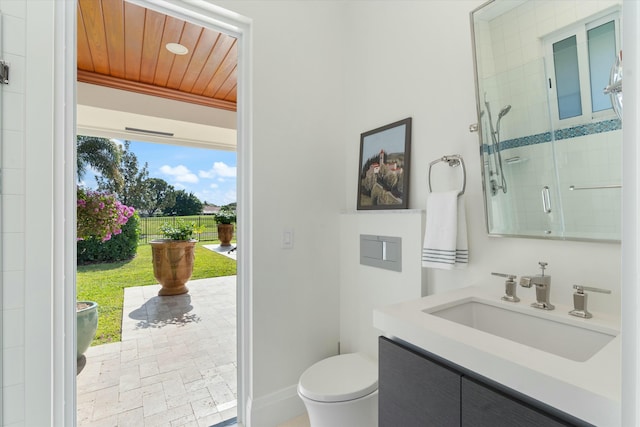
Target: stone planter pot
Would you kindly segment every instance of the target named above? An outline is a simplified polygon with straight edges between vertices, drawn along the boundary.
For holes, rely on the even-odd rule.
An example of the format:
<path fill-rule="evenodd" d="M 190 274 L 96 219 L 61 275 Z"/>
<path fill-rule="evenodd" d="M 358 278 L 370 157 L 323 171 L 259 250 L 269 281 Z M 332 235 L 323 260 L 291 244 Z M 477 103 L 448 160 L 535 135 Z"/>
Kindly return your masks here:
<path fill-rule="evenodd" d="M 178 240 L 161 239 L 150 242 L 152 249 L 152 257 L 154 276 L 162 286 L 157 295 L 163 296 L 176 295 L 187 293 L 188 289 L 185 285 L 192 275 L 195 255 L 194 251 L 196 240 Z"/>
<path fill-rule="evenodd" d="M 220 246 L 231 246 L 231 241 L 233 237 L 234 225 L 232 224 L 217 224 L 218 236 L 220 242 Z"/>
<path fill-rule="evenodd" d="M 97 330 L 98 322 L 98 310 L 97 312 L 98 303 L 91 301 L 77 301 L 77 358 L 79 358 L 86 352 L 94 338 Z"/>

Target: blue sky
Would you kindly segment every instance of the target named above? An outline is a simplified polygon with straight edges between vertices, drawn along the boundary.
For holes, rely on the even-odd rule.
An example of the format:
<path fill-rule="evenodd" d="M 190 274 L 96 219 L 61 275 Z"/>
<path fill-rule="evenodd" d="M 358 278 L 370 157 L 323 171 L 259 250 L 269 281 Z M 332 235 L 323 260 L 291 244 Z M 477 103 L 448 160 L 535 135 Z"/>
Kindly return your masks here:
<path fill-rule="evenodd" d="M 141 168 L 147 161 L 149 177 L 160 178 L 172 185 L 177 190 L 181 189 L 192 193 L 202 201 L 219 205 L 225 205 L 236 201 L 237 195 L 236 191 L 237 157 L 235 152 L 214 150 L 135 141 L 131 141 L 130 149 L 136 156 Z M 97 188 L 94 171 L 89 170 L 83 182 L 86 187 Z"/>

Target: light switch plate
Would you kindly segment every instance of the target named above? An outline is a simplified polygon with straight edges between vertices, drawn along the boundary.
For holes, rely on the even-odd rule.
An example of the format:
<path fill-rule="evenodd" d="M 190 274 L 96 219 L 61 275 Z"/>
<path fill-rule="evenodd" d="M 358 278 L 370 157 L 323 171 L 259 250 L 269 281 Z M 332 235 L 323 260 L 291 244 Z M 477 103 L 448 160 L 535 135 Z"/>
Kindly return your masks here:
<path fill-rule="evenodd" d="M 284 228 L 282 234 L 282 243 L 281 245 L 282 249 L 292 249 L 294 246 L 294 232 L 292 228 Z"/>

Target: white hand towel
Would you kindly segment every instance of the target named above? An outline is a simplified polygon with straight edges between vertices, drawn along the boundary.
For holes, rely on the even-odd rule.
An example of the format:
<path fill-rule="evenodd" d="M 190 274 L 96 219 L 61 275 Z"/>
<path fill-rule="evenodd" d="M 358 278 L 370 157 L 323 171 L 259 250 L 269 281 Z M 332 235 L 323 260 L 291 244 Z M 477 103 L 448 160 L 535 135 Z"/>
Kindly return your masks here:
<path fill-rule="evenodd" d="M 422 256 L 422 263 L 423 267 L 444 269 L 463 268 L 468 264 L 468 251 L 464 195 L 458 196 L 458 191 L 429 193 L 427 198 L 425 235 Z"/>

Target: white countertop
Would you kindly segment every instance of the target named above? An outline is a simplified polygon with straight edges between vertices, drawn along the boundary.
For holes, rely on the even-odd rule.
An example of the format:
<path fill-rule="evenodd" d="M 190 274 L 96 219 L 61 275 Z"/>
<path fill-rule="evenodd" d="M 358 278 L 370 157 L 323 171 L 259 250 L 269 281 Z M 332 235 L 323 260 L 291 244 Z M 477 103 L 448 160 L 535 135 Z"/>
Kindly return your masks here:
<path fill-rule="evenodd" d="M 620 426 L 621 355 L 620 334 L 587 361 L 579 362 L 556 355 L 429 314 L 423 311 L 464 298 L 476 297 L 498 302 L 508 308 L 517 303 L 520 311 L 535 310 L 532 314 L 578 325 L 588 322 L 588 326 L 619 331 L 619 319 L 595 312 L 593 319 L 582 319 L 567 314 L 573 307 L 557 304 L 554 311 L 545 311 L 528 306 L 533 300 L 522 297 L 519 303 L 501 301 L 501 289 L 477 287 L 470 287 L 430 296 L 384 307 L 374 310 L 373 325 L 391 339 L 396 338 L 409 343 L 569 414 L 600 427 Z"/>

